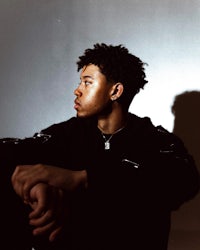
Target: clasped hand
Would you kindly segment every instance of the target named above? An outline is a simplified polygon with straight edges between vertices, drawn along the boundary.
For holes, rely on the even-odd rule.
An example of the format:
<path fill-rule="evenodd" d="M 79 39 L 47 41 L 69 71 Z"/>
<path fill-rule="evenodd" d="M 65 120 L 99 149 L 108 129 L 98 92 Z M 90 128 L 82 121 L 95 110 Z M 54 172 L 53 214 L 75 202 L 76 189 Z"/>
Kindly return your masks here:
<path fill-rule="evenodd" d="M 66 219 L 69 215 L 69 211 L 68 196 L 72 194 L 75 190 L 81 186 L 86 189 L 87 185 L 87 174 L 85 170 L 75 171 L 54 166 L 40 164 L 34 165 L 21 165 L 17 166 L 13 174 L 11 179 L 13 187 L 16 193 L 21 197 L 25 204 L 29 204 L 33 211 L 29 215 L 29 220 L 31 225 L 34 226 L 33 233 L 34 235 L 47 234 L 49 235 L 49 240 L 52 241 L 57 237 L 62 230 L 65 222 L 66 224 Z"/>
<path fill-rule="evenodd" d="M 32 209 L 29 215 L 29 222 L 33 227 L 33 235 L 44 235 L 42 234 L 48 235 L 49 241 L 53 242 L 61 232 L 64 226 L 67 222 L 67 218 L 69 215 L 69 204 L 67 201 L 67 197 L 63 190 L 54 187 L 44 183 L 37 184 L 30 190 L 29 201 L 28 203 L 26 202 Z"/>

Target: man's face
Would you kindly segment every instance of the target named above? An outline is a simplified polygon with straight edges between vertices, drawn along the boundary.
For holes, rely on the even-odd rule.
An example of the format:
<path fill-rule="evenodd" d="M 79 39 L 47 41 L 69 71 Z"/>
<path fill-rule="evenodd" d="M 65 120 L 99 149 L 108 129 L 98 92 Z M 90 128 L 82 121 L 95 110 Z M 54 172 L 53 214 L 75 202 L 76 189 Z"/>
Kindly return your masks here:
<path fill-rule="evenodd" d="M 80 82 L 79 86 L 75 89 L 74 93 L 76 96 L 74 108 L 76 109 L 78 118 L 79 117 L 86 117 L 100 114 L 107 108 L 110 103 L 111 90 L 113 85 L 114 84 L 108 83 L 108 82 L 104 74 L 101 73 L 99 67 L 92 64 L 89 65 L 84 67 L 81 72 L 80 77 Z"/>

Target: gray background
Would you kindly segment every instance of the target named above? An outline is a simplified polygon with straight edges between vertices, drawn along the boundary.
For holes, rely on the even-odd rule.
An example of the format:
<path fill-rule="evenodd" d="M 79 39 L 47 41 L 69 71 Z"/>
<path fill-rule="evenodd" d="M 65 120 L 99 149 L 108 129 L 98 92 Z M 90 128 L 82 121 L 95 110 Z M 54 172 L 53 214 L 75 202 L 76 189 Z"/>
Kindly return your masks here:
<path fill-rule="evenodd" d="M 199 72 L 200 62 L 200 0 L 194 0 L 64 0 L 0 0 L 0 133 L 0 137 L 26 137 L 50 125 L 64 120 L 75 114 L 73 107 L 73 91 L 76 87 L 79 79 L 75 64 L 79 55 L 87 48 L 98 42 L 117 44 L 121 43 L 128 47 L 130 52 L 138 56 L 149 65 L 146 69 L 147 77 L 149 84 L 135 99 L 129 110 L 141 116 L 150 116 L 155 125 L 161 124 L 170 131 L 174 131 L 174 115 L 171 110 L 175 97 L 187 91 L 196 91 L 199 95 L 200 85 L 200 76 Z M 200 250 L 200 224 L 199 197 L 184 206 L 174 217 L 170 242 L 170 250 L 181 249 L 194 250 Z M 199 117 L 197 105 L 190 112 L 194 114 L 195 118 Z M 199 144 L 195 144 L 198 151 L 194 156 L 199 155 Z M 187 128 L 186 133 L 192 133 L 192 129 Z M 197 133 L 193 136 L 197 138 Z"/>
<path fill-rule="evenodd" d="M 74 114 L 73 105 L 73 90 L 79 80 L 75 63 L 79 55 L 87 48 L 98 42 L 103 42 L 117 44 L 121 43 L 128 47 L 130 51 L 149 64 L 146 70 L 149 84 L 144 91 L 140 93 L 131 107 L 132 111 L 142 116 L 146 115 L 150 116 L 155 124 L 161 124 L 169 130 L 173 130 L 173 116 L 170 110 L 174 97 L 185 90 L 200 89 L 200 77 L 198 72 L 200 63 L 199 57 L 200 47 L 200 0 L 80 0 L 0 0 L 0 114 L 1 118 L 0 127 L 0 136 L 28 136 L 52 123 L 61 121 Z"/>

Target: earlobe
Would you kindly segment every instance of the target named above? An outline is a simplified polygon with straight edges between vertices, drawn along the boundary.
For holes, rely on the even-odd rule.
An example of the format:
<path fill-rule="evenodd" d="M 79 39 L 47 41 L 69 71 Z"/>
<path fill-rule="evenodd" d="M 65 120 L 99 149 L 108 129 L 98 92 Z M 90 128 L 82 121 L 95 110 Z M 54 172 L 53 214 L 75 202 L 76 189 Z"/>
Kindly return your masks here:
<path fill-rule="evenodd" d="M 114 101 L 118 98 L 116 96 L 111 96 L 111 101 Z"/>

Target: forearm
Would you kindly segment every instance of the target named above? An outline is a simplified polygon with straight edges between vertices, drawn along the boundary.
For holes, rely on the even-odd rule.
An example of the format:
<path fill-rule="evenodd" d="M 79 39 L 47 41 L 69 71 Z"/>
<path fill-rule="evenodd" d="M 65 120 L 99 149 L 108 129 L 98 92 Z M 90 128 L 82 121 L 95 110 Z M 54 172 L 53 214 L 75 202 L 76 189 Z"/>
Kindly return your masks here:
<path fill-rule="evenodd" d="M 80 171 L 71 170 L 49 165 L 39 164 L 35 165 L 23 165 L 17 166 L 12 176 L 12 181 L 13 187 L 17 194 L 26 200 L 28 199 L 30 189 L 38 183 L 45 183 L 64 190 L 68 192 L 74 191 L 80 188 L 87 188 L 87 174 L 86 170 L 78 170 Z"/>
<path fill-rule="evenodd" d="M 87 174 L 86 170 L 77 170 L 61 169 L 57 169 L 54 176 L 51 176 L 47 182 L 51 185 L 58 188 L 61 188 L 66 191 L 74 191 L 80 188 L 87 188 Z"/>

